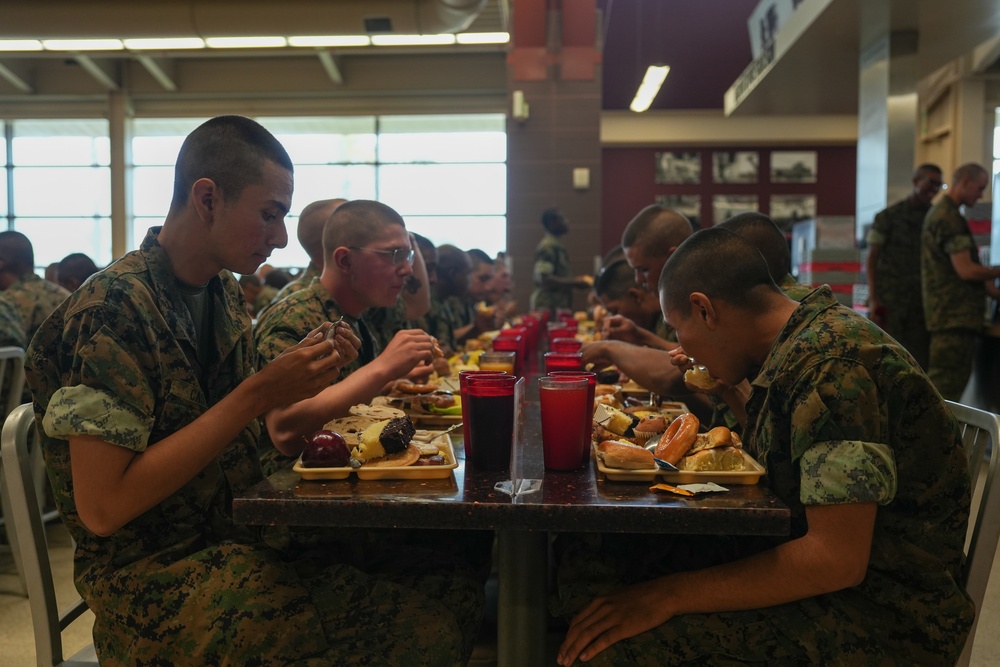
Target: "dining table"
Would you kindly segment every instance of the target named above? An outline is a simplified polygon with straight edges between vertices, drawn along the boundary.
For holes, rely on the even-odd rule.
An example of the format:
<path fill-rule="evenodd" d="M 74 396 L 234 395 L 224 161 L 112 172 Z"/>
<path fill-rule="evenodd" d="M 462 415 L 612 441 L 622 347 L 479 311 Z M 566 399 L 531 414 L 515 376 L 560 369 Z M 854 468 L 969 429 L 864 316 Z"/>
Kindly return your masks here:
<path fill-rule="evenodd" d="M 496 531 L 497 615 L 497 664 L 501 667 L 544 664 L 548 617 L 546 605 L 549 587 L 549 535 L 564 532 L 751 535 L 787 535 L 790 530 L 790 510 L 762 484 L 728 486 L 728 492 L 704 494 L 691 498 L 650 492 L 650 482 L 611 481 L 598 472 L 594 461 L 574 471 L 558 472 L 544 469 L 537 384 L 534 376 L 526 377 L 509 471 L 480 471 L 465 459 L 460 428 L 452 435 L 457 465 L 447 477 L 436 479 L 369 479 L 305 480 L 291 469 L 281 470 L 233 498 L 233 515 L 236 522 L 253 525 Z"/>

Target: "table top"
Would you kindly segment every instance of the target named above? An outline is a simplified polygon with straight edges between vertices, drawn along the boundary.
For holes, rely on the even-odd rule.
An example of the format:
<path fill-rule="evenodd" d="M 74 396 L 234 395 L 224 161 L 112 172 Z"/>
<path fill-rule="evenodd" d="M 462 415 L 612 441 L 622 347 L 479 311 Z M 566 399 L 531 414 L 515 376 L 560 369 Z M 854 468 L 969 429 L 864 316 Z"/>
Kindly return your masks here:
<path fill-rule="evenodd" d="M 571 472 L 545 471 L 542 459 L 540 421 L 536 390 L 525 402 L 525 431 L 517 451 L 521 478 L 541 480 L 538 491 L 511 496 L 494 488 L 496 483 L 510 478 L 510 473 L 480 471 L 465 463 L 460 437 L 454 441 L 459 465 L 448 478 L 424 480 L 358 480 L 354 475 L 344 480 L 306 481 L 290 470 L 279 472 L 233 499 L 233 515 L 236 522 L 257 525 L 287 525 L 553 531 L 647 533 L 788 535 L 791 516 L 787 507 L 763 485 L 731 485 L 726 493 L 703 494 L 691 499 L 648 491 L 651 483 L 603 480 L 592 461 L 587 467 Z"/>

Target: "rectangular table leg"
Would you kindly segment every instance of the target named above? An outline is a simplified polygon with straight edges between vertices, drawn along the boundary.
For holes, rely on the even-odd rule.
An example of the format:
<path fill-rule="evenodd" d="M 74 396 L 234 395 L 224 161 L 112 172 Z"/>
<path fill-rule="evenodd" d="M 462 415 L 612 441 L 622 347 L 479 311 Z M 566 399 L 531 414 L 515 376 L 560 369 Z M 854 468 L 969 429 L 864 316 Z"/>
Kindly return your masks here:
<path fill-rule="evenodd" d="M 519 667 L 544 664 L 547 627 L 547 568 L 548 540 L 547 533 L 542 531 L 499 530 L 497 539 L 498 577 L 498 667 Z"/>

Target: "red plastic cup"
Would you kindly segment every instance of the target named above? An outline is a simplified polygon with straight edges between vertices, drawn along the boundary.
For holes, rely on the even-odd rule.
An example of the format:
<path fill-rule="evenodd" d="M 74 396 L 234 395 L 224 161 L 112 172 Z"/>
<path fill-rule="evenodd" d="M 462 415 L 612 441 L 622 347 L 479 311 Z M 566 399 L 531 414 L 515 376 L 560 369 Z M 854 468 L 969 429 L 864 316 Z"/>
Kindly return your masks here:
<path fill-rule="evenodd" d="M 485 376 L 502 376 L 506 374 L 497 371 L 475 370 L 463 370 L 459 372 L 459 380 L 460 394 L 462 406 L 463 430 L 463 444 L 467 460 L 471 454 L 471 447 L 469 411 L 466 406 L 468 398 L 467 389 L 467 380 L 470 375 Z"/>
<path fill-rule="evenodd" d="M 582 461 L 584 465 L 589 461 L 590 455 L 593 425 L 593 415 L 595 407 L 595 392 L 597 381 L 597 377 L 596 373 L 585 371 L 554 371 L 548 375 L 552 377 L 582 378 L 588 380 L 588 408 L 584 413 L 583 457 Z"/>
<path fill-rule="evenodd" d="M 523 336 L 515 334 L 496 337 L 493 341 L 492 348 L 494 352 L 514 352 L 515 354 L 513 374 L 518 377 L 523 377 L 523 372 L 524 350 L 525 348 Z"/>
<path fill-rule="evenodd" d="M 571 338 L 575 337 L 577 330 L 577 326 L 569 327 L 564 326 L 561 324 L 552 324 L 548 325 L 548 341 L 549 349 L 551 350 L 554 340 L 558 338 Z"/>
<path fill-rule="evenodd" d="M 554 371 L 580 371 L 584 370 L 581 352 L 548 352 L 543 355 L 545 373 L 549 374 Z"/>
<path fill-rule="evenodd" d="M 578 339 L 561 337 L 562 338 L 554 338 L 550 347 L 550 351 L 559 353 L 568 352 L 579 352 L 582 346 L 582 341 Z"/>
<path fill-rule="evenodd" d="M 471 462 L 475 468 L 492 471 L 504 471 L 509 469 L 514 429 L 514 395 L 517 378 L 509 375 L 498 375 L 487 376 L 474 374 L 466 377 L 468 406 L 467 419 L 470 429 L 470 441 L 472 445 Z M 467 461 L 471 458 L 467 455 Z"/>
<path fill-rule="evenodd" d="M 544 465 L 549 470 L 575 470 L 582 466 L 583 459 L 583 418 L 586 414 L 588 383 L 586 378 L 547 376 L 539 378 L 539 397 L 540 401 Z"/>

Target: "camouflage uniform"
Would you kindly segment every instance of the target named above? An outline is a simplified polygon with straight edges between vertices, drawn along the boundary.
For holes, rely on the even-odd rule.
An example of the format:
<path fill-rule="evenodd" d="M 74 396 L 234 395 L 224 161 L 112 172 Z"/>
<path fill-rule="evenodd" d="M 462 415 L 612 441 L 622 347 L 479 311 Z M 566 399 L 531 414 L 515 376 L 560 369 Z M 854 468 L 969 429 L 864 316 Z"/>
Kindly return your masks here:
<path fill-rule="evenodd" d="M 265 284 L 261 286 L 261 291 L 255 299 L 254 307 L 254 311 L 259 313 L 267 309 L 276 297 L 279 291 L 275 286 Z"/>
<path fill-rule="evenodd" d="M 273 297 L 270 302 L 266 304 L 256 313 L 257 319 L 261 319 L 270 306 L 274 304 L 293 293 L 309 286 L 314 278 L 319 278 L 321 274 L 321 269 L 317 268 L 311 262 L 295 280 L 291 281 L 281 288 Z"/>
<path fill-rule="evenodd" d="M 174 494 L 107 537 L 95 536 L 81 521 L 74 502 L 68 436 L 90 435 L 140 453 L 193 421 L 254 371 L 255 356 L 246 308 L 239 285 L 228 271 L 212 279 L 205 290 L 212 304 L 213 353 L 208 367 L 198 364 L 193 323 L 176 289 L 169 258 L 158 244 L 154 227 L 139 248 L 94 276 L 50 317 L 29 347 L 27 376 L 35 397 L 36 418 L 44 425 L 43 449 L 59 512 L 76 542 L 75 577 L 77 588 L 96 616 L 93 635 L 101 665 L 211 665 L 458 664 L 461 642 L 458 622 L 447 607 L 398 584 L 345 565 L 330 554 L 281 553 L 258 541 L 257 530 L 232 523 L 229 500 L 263 478 L 256 452 L 257 422 L 249 423 L 216 459 Z"/>
<path fill-rule="evenodd" d="M 791 539 L 806 533 L 806 506 L 874 501 L 878 506 L 867 573 L 862 583 L 852 588 L 760 610 L 680 616 L 603 652 L 595 664 L 659 665 L 695 661 L 698 665 L 758 660 L 770 664 L 937 664 L 955 664 L 974 616 L 974 607 L 959 583 L 970 502 L 970 480 L 956 421 L 911 356 L 868 320 L 839 304 L 825 286 L 804 300 L 782 329 L 752 386 L 744 445 L 768 469 L 766 484 L 792 511 Z M 698 538 L 674 540 L 659 538 L 670 562 L 646 563 L 643 558 L 618 560 L 651 575 L 723 562 L 767 548 L 769 540 L 761 538 Z M 562 612 L 574 612 L 592 599 L 592 591 L 607 591 L 607 581 L 598 589 L 584 583 L 590 575 L 583 559 L 575 571 L 559 572 L 560 584 L 565 587 Z M 598 567 L 607 568 L 609 560 L 597 559 Z"/>
<path fill-rule="evenodd" d="M 45 280 L 30 272 L 13 283 L 0 294 L 0 298 L 14 305 L 20 315 L 27 341 L 30 341 L 36 330 L 45 320 L 70 294 L 66 289 L 54 283 Z"/>
<path fill-rule="evenodd" d="M 363 344 L 358 357 L 343 367 L 338 380 L 348 376 L 376 357 L 381 349 L 363 318 L 355 318 L 344 314 L 317 278 L 308 286 L 275 303 L 256 324 L 253 333 L 259 356 L 258 363 L 262 367 L 273 360 L 285 350 L 301 341 L 309 332 L 327 321 L 334 322 L 343 317 Z M 273 446 L 266 429 L 262 429 L 259 447 L 265 474 L 271 474 L 280 468 L 292 466 L 294 459 L 283 455 Z M 331 418 L 343 415 L 331 415 Z"/>
<path fill-rule="evenodd" d="M 415 327 L 406 317 L 407 305 L 401 295 L 394 306 L 371 308 L 365 312 L 365 317 L 371 332 L 381 349 L 385 349 L 397 332 Z"/>
<path fill-rule="evenodd" d="M 472 323 L 476 320 L 476 314 L 475 305 L 464 297 L 452 295 L 445 298 L 443 302 L 446 307 L 444 315 L 450 318 L 450 324 L 453 330 L 462 328 Z"/>
<path fill-rule="evenodd" d="M 966 281 L 958 277 L 951 262 L 950 255 L 957 252 L 968 252 L 974 263 L 979 263 L 978 250 L 966 220 L 960 213 L 958 205 L 947 196 L 943 196 L 929 211 L 925 220 L 922 233 L 921 270 L 923 306 L 930 337 L 928 375 L 945 399 L 959 401 L 972 371 L 976 339 L 984 324 L 986 297 L 985 287 L 981 281 Z"/>
<path fill-rule="evenodd" d="M 790 274 L 786 274 L 782 280 L 777 285 L 786 296 L 791 299 L 800 302 L 816 289 L 813 286 L 800 284 Z"/>
<path fill-rule="evenodd" d="M 0 347 L 18 347 L 22 349 L 26 347 L 26 338 L 22 321 L 20 314 L 12 303 L 0 297 Z"/>
<path fill-rule="evenodd" d="M 922 368 L 928 368 L 929 350 L 930 341 L 925 320 L 921 291 L 921 237 L 923 222 L 929 207 L 914 207 L 908 198 L 891 206 L 877 214 L 867 237 L 869 245 L 875 244 L 880 246 L 875 273 L 876 299 L 886 308 L 884 330 L 899 342 L 915 357 Z"/>
<path fill-rule="evenodd" d="M 297 529 L 293 531 L 294 544 L 356 550 L 361 543 L 369 561 L 386 559 L 381 575 L 402 578 L 407 586 L 443 603 L 454 612 L 462 631 L 464 659 L 469 657 L 481 622 L 484 606 L 484 583 L 489 565 L 489 549 L 492 544 L 492 534 L 485 531 L 452 531 L 442 534 L 438 531 L 397 531 L 353 530 L 348 534 L 342 529 Z M 364 354 L 343 367 L 339 380 L 358 370 L 377 356 L 380 350 L 376 336 L 369 333 L 366 318 L 354 318 L 345 314 L 316 278 L 309 286 L 276 303 L 256 326 L 254 335 L 260 354 L 259 362 L 262 367 L 325 321 L 335 321 L 342 316 L 360 338 L 372 340 L 374 345 L 372 357 Z M 261 459 L 268 474 L 278 468 L 291 466 L 295 459 L 281 455 L 273 445 L 264 427 L 261 439 Z M 442 585 L 442 576 L 448 584 Z"/>
<path fill-rule="evenodd" d="M 573 288 L 568 285 L 562 286 L 542 287 L 542 275 L 549 275 L 560 278 L 570 278 L 572 275 L 568 253 L 564 245 L 553 234 L 546 234 L 536 249 L 533 271 L 533 277 L 535 288 L 530 301 L 532 310 L 545 308 L 554 309 L 560 308 L 571 309 L 572 305 Z"/>
<path fill-rule="evenodd" d="M 677 343 L 676 331 L 661 317 L 657 318 L 653 333 L 660 338 L 669 342 Z"/>
<path fill-rule="evenodd" d="M 453 319 L 447 306 L 432 293 L 430 300 L 430 307 L 427 313 L 422 317 L 413 322 L 413 326 L 423 330 L 436 338 L 440 343 L 446 343 L 452 351 L 457 350 L 457 345 L 452 324 Z"/>

